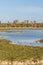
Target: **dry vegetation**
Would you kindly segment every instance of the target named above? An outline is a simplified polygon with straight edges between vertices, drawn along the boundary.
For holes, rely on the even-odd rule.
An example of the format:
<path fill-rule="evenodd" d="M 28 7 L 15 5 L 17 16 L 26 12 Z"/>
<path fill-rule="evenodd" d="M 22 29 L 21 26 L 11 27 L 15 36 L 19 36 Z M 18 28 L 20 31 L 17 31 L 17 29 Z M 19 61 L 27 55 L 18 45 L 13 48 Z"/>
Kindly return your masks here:
<path fill-rule="evenodd" d="M 43 60 L 43 47 L 38 47 L 28 46 L 16 45 L 10 43 L 8 44 L 9 41 L 7 40 L 0 40 L 0 58 L 1 62 L 4 61 L 10 61 L 11 63 L 11 65 L 14 65 L 12 64 L 14 60 L 15 61 L 18 61 L 23 62 L 27 60 L 31 60 L 32 61 L 37 62 L 37 60 L 40 60 L 38 61 Z"/>

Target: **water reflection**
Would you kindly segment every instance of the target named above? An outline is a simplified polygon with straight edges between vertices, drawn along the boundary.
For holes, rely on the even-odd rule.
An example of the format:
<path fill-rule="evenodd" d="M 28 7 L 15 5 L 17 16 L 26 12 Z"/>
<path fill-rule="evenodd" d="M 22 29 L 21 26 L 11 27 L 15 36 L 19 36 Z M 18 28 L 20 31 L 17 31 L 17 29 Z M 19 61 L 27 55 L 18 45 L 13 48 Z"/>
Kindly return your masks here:
<path fill-rule="evenodd" d="M 3 36 L 3 38 L 0 38 L 1 39 L 5 39 L 10 40 L 15 44 L 19 44 L 22 45 L 20 44 L 24 45 L 37 46 L 43 46 L 43 44 L 41 43 L 36 42 L 36 40 L 43 39 L 43 30 L 13 30 L 9 31 L 10 30 L 2 32 L 0 31 L 1 36 L 2 34 Z"/>

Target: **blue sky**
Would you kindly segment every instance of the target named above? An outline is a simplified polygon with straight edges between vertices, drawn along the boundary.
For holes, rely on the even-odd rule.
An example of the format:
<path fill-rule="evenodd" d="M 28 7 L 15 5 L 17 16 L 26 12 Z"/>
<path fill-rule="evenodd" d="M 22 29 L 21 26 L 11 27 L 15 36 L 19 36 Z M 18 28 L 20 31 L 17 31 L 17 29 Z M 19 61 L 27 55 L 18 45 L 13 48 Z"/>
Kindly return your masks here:
<path fill-rule="evenodd" d="M 43 0 L 0 0 L 0 20 L 4 22 L 10 21 L 10 22 L 16 19 L 20 20 L 21 21 L 29 19 L 27 20 L 33 20 L 31 21 L 35 20 L 39 22 L 43 22 Z"/>

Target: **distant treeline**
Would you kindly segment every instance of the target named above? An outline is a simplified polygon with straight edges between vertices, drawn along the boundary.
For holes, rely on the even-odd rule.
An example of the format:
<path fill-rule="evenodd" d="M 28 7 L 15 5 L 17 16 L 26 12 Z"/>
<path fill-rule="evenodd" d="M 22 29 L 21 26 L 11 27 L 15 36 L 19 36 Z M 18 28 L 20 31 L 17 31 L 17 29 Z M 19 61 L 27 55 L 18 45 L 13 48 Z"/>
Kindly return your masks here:
<path fill-rule="evenodd" d="M 2 23 L 0 20 L 0 27 L 43 27 L 43 22 L 39 23 L 39 22 L 26 20 L 21 22 L 17 20 L 14 20 L 12 23 L 8 21 L 7 23 Z"/>

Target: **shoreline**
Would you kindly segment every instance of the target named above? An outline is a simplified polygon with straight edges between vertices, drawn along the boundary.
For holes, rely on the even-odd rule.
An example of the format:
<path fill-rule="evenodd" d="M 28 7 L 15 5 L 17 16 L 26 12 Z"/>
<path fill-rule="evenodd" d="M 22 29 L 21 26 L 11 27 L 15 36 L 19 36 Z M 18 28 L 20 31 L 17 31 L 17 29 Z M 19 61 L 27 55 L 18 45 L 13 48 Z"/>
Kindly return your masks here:
<path fill-rule="evenodd" d="M 43 30 L 43 27 L 0 27 L 0 31 L 2 31 L 7 30 L 5 31 L 10 30 Z"/>

